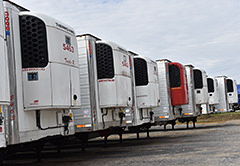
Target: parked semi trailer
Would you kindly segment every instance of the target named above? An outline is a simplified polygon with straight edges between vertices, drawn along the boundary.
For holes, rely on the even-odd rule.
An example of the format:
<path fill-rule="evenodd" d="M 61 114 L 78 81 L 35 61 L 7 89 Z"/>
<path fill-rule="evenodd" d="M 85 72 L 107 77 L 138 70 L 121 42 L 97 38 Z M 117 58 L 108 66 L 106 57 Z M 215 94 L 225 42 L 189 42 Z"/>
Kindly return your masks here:
<path fill-rule="evenodd" d="M 238 97 L 238 104 L 240 104 L 240 85 L 238 83 L 237 87 Z"/>
<path fill-rule="evenodd" d="M 227 97 L 227 77 L 225 76 L 218 76 L 214 78 L 217 80 L 218 84 L 219 97 L 220 101 L 219 104 L 217 104 L 215 105 L 216 109 L 217 112 L 220 113 L 224 112 L 228 112 L 229 108 L 229 105 Z"/>
<path fill-rule="evenodd" d="M 154 121 L 154 108 L 159 108 L 160 104 L 160 93 L 159 86 L 158 73 L 157 66 L 156 62 L 146 57 L 138 55 L 132 52 L 128 52 L 133 55 L 134 55 L 134 64 L 133 66 L 135 82 L 136 94 L 136 106 L 134 112 L 138 113 L 138 115 L 134 116 L 134 127 L 129 127 L 129 130 L 137 131 L 146 129 L 150 128 Z"/>
<path fill-rule="evenodd" d="M 193 126 L 195 129 L 195 124 L 197 120 L 197 117 L 201 115 L 203 110 L 202 106 L 205 105 L 207 109 L 208 105 L 207 86 L 207 82 L 206 73 L 204 70 L 197 68 L 191 65 L 186 65 L 185 68 L 186 68 L 188 84 L 188 89 L 189 103 L 186 105 L 184 105 L 182 106 L 183 112 L 182 116 L 179 118 L 178 117 L 178 121 L 183 123 L 186 122 L 187 122 L 187 129 L 189 126 L 189 122 L 191 121 L 193 122 Z"/>
<path fill-rule="evenodd" d="M 238 102 L 238 98 L 237 85 L 236 80 L 232 79 L 234 78 L 229 78 L 228 76 L 227 81 L 227 98 L 229 106 L 229 112 L 235 111 L 234 110 L 234 104 L 237 104 Z"/>
<path fill-rule="evenodd" d="M 168 60 L 164 59 L 162 60 L 157 60 L 158 72 L 160 91 L 160 99 L 161 103 L 159 108 L 155 108 L 154 111 L 155 124 L 160 125 L 164 125 L 165 129 L 167 124 L 171 124 L 173 129 L 176 123 L 176 119 L 181 117 L 183 112 L 182 113 L 182 109 L 181 105 L 188 104 L 189 100 L 188 95 L 187 80 L 184 66 L 181 64 L 176 62 L 172 62 Z"/>
<path fill-rule="evenodd" d="M 4 126 L 4 133 L 0 136 L 4 138 L 1 142 L 1 146 L 30 142 L 51 136 L 57 136 L 74 134 L 74 130 L 72 118 L 72 109 L 79 108 L 80 104 L 79 71 L 77 63 L 78 59 L 76 36 L 73 29 L 65 24 L 48 16 L 31 12 L 26 9 L 15 4 L 9 1 L 4 1 L 4 8 L 6 24 L 6 38 L 3 33 L 1 36 L 1 45 L 5 45 L 3 39 L 5 38 L 7 46 L 7 52 L 2 55 L 2 62 L 8 62 L 0 66 L 5 66 L 3 77 L 6 84 L 1 95 L 6 92 L 6 102 L 10 95 L 10 106 L 2 107 L 5 111 Z M 6 71 L 8 65 L 10 71 Z M 9 92 L 7 91 L 10 84 Z M 7 80 L 9 75 L 9 81 Z"/>
<path fill-rule="evenodd" d="M 219 86 L 218 84 L 218 80 L 213 77 L 208 76 L 207 78 L 208 90 L 208 98 L 209 108 L 207 113 L 205 114 L 209 114 L 217 112 L 216 111 L 215 105 L 220 103 L 219 93 L 218 86 Z"/>
<path fill-rule="evenodd" d="M 8 58 L 6 46 L 6 40 L 5 42 L 6 36 L 4 23 L 5 17 L 4 19 L 4 14 L 3 10 L 4 10 L 3 6 L 3 2 L 4 1 L 0 0 L 0 59 L 1 63 L 0 68 L 1 79 L 0 88 L 1 91 L 0 96 L 0 148 L 5 147 L 6 147 L 8 142 L 7 134 L 7 126 L 11 123 L 11 119 L 9 114 L 10 98 L 9 76 L 8 63 Z"/>
<path fill-rule="evenodd" d="M 208 96 L 207 81 L 207 77 L 206 73 L 203 69 L 197 68 L 195 68 L 193 69 L 194 79 L 195 98 L 196 100 L 197 109 L 200 109 L 200 111 L 196 111 L 199 113 L 200 116 L 202 113 L 202 105 L 205 105 L 205 108 L 208 109 Z"/>
<path fill-rule="evenodd" d="M 189 126 L 189 122 L 191 121 L 193 122 L 193 126 L 195 127 L 195 123 L 197 120 L 197 118 L 200 114 L 201 109 L 196 105 L 195 97 L 194 80 L 194 74 L 193 72 L 194 66 L 190 65 L 185 65 L 185 67 L 187 78 L 188 89 L 189 103 L 185 105 L 182 106 L 182 115 L 178 120 L 183 123 L 186 122 L 187 124 L 187 129 Z"/>
<path fill-rule="evenodd" d="M 234 104 L 234 111 L 239 110 L 240 110 L 240 85 L 238 84 L 237 83 L 237 87 L 238 99 L 238 103 Z"/>
<path fill-rule="evenodd" d="M 82 105 L 81 109 L 74 110 L 74 124 L 76 132 L 85 132 L 98 131 L 116 127 L 124 128 L 129 125 L 133 125 L 133 110 L 135 97 L 134 94 L 135 92 L 133 87 L 134 83 L 133 77 L 134 73 L 132 69 L 133 57 L 129 55 L 128 51 L 122 47 L 114 43 L 104 41 L 92 35 L 77 35 L 79 56 L 80 78 L 80 82 L 79 86 L 81 90 L 81 101 Z"/>

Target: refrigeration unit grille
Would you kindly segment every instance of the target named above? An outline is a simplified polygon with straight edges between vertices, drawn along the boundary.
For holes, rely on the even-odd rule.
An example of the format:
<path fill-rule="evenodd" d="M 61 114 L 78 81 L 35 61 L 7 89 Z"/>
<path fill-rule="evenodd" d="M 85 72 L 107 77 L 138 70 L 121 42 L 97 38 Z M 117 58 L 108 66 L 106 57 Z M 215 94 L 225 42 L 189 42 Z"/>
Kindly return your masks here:
<path fill-rule="evenodd" d="M 172 88 L 176 87 L 180 87 L 181 85 L 181 79 L 180 70 L 178 66 L 174 65 L 170 65 L 169 67 L 169 71 L 170 87 Z"/>
<path fill-rule="evenodd" d="M 135 78 L 136 86 L 143 86 L 148 84 L 148 76 L 147 63 L 144 59 L 140 58 L 134 58 L 134 66 Z"/>
<path fill-rule="evenodd" d="M 38 18 L 37 17 L 24 15 L 25 16 L 20 16 L 20 30 L 21 44 L 22 64 L 23 69 L 24 68 L 39 67 L 46 67 L 48 63 L 48 55 L 47 44 L 46 27 L 44 22 Z"/>
<path fill-rule="evenodd" d="M 214 91 L 214 82 L 212 78 L 207 78 L 208 92 L 209 93 L 215 92 Z"/>
<path fill-rule="evenodd" d="M 197 69 L 193 70 L 194 74 L 194 87 L 195 89 L 199 89 L 203 88 L 203 84 L 202 73 L 200 70 L 195 70 Z"/>
<path fill-rule="evenodd" d="M 109 79 L 114 77 L 114 70 L 113 53 L 112 49 L 109 45 L 101 43 L 97 43 L 96 46 L 96 51 L 97 67 L 97 71 L 98 79 L 105 79 L 109 78 Z"/>
<path fill-rule="evenodd" d="M 234 91 L 233 86 L 233 81 L 231 79 L 227 79 L 227 92 L 233 92 Z"/>

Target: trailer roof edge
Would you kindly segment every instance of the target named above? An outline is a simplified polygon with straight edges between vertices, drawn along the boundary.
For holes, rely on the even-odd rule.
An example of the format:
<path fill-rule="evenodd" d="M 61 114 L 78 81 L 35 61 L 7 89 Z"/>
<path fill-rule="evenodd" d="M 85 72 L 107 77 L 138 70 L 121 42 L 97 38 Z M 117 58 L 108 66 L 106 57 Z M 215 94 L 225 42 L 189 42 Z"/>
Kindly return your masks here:
<path fill-rule="evenodd" d="M 98 40 L 103 40 L 91 34 L 87 33 L 85 34 L 76 35 L 76 37 L 78 37 L 87 36 L 87 35 L 97 39 Z"/>
<path fill-rule="evenodd" d="M 30 11 L 30 10 L 23 7 L 9 0 L 2 0 L 8 2 L 15 6 L 21 11 Z"/>
<path fill-rule="evenodd" d="M 128 51 L 129 53 L 135 55 L 133 56 L 138 56 L 140 55 L 132 51 Z"/>

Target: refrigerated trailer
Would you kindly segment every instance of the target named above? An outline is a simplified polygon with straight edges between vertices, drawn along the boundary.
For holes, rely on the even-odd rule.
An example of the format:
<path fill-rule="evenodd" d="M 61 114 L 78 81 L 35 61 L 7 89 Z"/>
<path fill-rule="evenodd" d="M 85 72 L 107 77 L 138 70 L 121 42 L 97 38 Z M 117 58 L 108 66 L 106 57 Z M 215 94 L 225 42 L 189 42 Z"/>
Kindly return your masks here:
<path fill-rule="evenodd" d="M 238 98 L 237 85 L 236 80 L 232 79 L 234 78 L 229 78 L 228 76 L 227 81 L 227 97 L 229 105 L 229 111 L 231 111 L 229 112 L 234 111 L 234 104 L 237 104 L 238 102 Z"/>
<path fill-rule="evenodd" d="M 74 111 L 74 124 L 76 132 L 86 132 L 103 130 L 115 127 L 125 127 L 133 124 L 133 120 L 134 94 L 133 84 L 134 85 L 132 65 L 133 59 L 129 54 L 127 50 L 115 43 L 103 41 L 95 36 L 88 34 L 77 36 L 79 56 L 80 77 L 81 101 L 82 105 L 80 109 Z"/>
<path fill-rule="evenodd" d="M 178 120 L 183 123 L 186 122 L 187 122 L 187 129 L 189 126 L 189 122 L 192 121 L 193 123 L 193 127 L 195 127 L 195 122 L 197 121 L 197 117 L 200 115 L 200 111 L 199 107 L 197 107 L 195 99 L 197 97 L 195 97 L 194 80 L 194 71 L 193 73 L 194 66 L 190 65 L 185 65 L 185 68 L 187 77 L 188 93 L 189 99 L 189 103 L 185 105 L 182 105 L 182 115 Z"/>
<path fill-rule="evenodd" d="M 9 116 L 9 114 L 8 109 L 10 105 L 10 95 L 9 78 L 8 63 L 8 59 L 6 47 L 6 40 L 5 42 L 6 37 L 5 28 L 4 23 L 5 25 L 4 19 L 5 21 L 4 14 L 3 2 L 4 1 L 0 0 L 0 62 L 1 60 L 0 71 L 1 78 L 0 87 L 0 133 L 0 148 L 8 146 L 7 145 L 7 128 L 6 128 L 10 122 L 10 120 L 6 118 Z"/>
<path fill-rule="evenodd" d="M 141 116 L 136 118 L 141 122 L 136 122 L 135 125 L 154 122 L 153 115 L 153 109 L 160 106 L 160 99 L 159 84 L 157 66 L 156 62 L 146 57 L 138 55 L 134 55 L 134 71 L 136 90 L 136 103 L 138 111 L 140 115 Z"/>
<path fill-rule="evenodd" d="M 216 112 L 220 112 L 220 113 L 224 112 L 228 112 L 229 108 L 229 105 L 227 97 L 227 77 L 225 76 L 218 76 L 214 78 L 218 81 L 219 100 L 221 101 L 219 103 L 215 105 L 216 111 Z"/>
<path fill-rule="evenodd" d="M 195 66 L 190 65 L 186 65 L 185 67 L 186 69 L 188 84 L 189 104 L 185 105 L 182 106 L 183 112 L 182 117 L 177 119 L 181 122 L 187 122 L 187 128 L 189 127 L 188 124 L 191 120 L 193 123 L 193 127 L 195 127 L 195 124 L 197 120 L 197 117 L 201 115 L 202 114 L 203 106 L 205 106 L 205 108 L 203 109 L 207 110 L 208 105 L 207 82 L 206 73 L 204 70 L 193 67 Z"/>
<path fill-rule="evenodd" d="M 202 113 L 203 107 L 202 109 L 201 105 L 205 105 L 206 110 L 208 107 L 208 97 L 207 80 L 207 76 L 205 71 L 201 69 L 197 68 L 194 68 L 193 70 L 194 84 L 195 98 L 197 111 L 195 111 L 199 114 L 197 115 L 201 115 Z"/>
<path fill-rule="evenodd" d="M 77 44 L 75 34 L 72 28 L 65 24 L 48 16 L 31 12 L 9 1 L 4 1 L 4 6 L 6 25 L 6 39 L 9 71 L 10 97 L 10 105 L 6 111 L 6 141 L 8 145 L 29 142 L 52 136 L 57 136 L 74 134 L 74 130 L 72 118 L 72 109 L 79 108 L 80 104 L 79 72 L 78 61 Z"/>
<path fill-rule="evenodd" d="M 208 76 L 207 78 L 208 92 L 208 99 L 209 107 L 208 112 L 206 112 L 207 114 L 212 113 L 214 113 L 216 110 L 215 106 L 217 103 L 218 105 L 220 101 L 218 87 L 218 80 L 213 77 Z"/>
<path fill-rule="evenodd" d="M 162 59 L 164 60 L 157 60 L 158 74 L 160 90 L 160 107 L 154 109 L 154 119 L 156 124 L 159 125 L 164 125 L 165 129 L 167 124 L 171 124 L 173 128 L 176 123 L 176 119 L 181 117 L 182 115 L 182 110 L 181 106 L 185 104 L 188 104 L 189 100 L 188 95 L 187 80 L 184 66 L 181 64 L 176 62 L 172 62 L 166 59 Z"/>

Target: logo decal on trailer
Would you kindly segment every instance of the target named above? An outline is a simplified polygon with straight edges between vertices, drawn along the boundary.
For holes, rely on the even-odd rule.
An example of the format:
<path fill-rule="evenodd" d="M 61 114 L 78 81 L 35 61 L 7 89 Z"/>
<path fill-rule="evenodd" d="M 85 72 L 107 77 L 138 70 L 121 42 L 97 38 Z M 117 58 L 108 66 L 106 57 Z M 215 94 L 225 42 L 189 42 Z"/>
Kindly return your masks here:
<path fill-rule="evenodd" d="M 6 31 L 6 35 L 10 36 L 10 26 L 9 17 L 9 13 L 7 10 L 5 13 L 5 19 Z"/>
<path fill-rule="evenodd" d="M 34 100 L 32 104 L 31 102 L 30 105 L 38 105 L 39 104 L 39 100 Z"/>
<path fill-rule="evenodd" d="M 71 59 L 64 58 L 65 62 L 65 63 L 72 64 L 73 64 L 74 66 L 75 62 L 74 60 L 69 60 Z"/>
<path fill-rule="evenodd" d="M 122 67 L 123 66 L 129 67 L 128 66 L 128 64 L 126 55 L 123 55 Z"/>
<path fill-rule="evenodd" d="M 71 38 L 69 36 L 65 36 L 65 43 L 63 43 L 63 50 L 66 50 L 72 53 L 74 53 L 74 48 L 75 47 L 71 46 Z"/>

